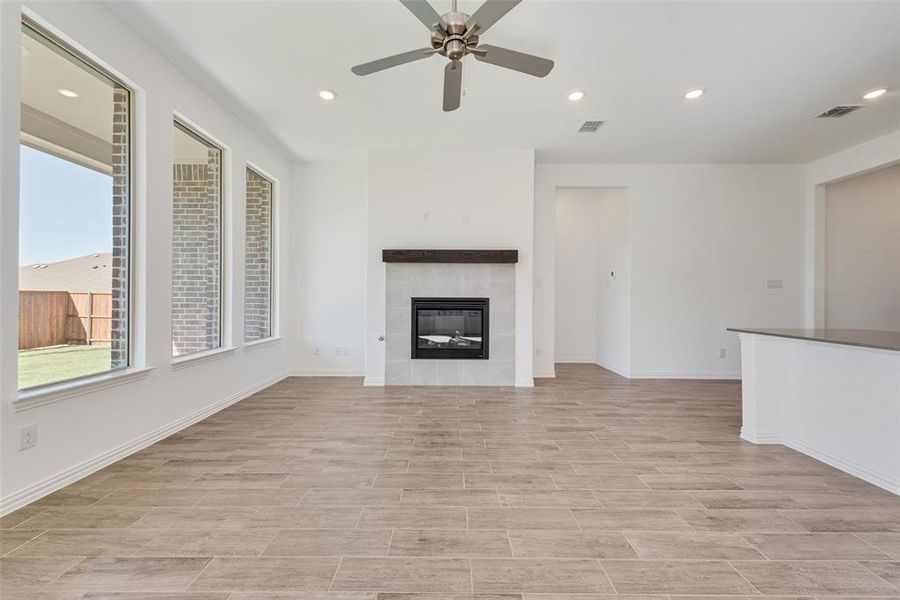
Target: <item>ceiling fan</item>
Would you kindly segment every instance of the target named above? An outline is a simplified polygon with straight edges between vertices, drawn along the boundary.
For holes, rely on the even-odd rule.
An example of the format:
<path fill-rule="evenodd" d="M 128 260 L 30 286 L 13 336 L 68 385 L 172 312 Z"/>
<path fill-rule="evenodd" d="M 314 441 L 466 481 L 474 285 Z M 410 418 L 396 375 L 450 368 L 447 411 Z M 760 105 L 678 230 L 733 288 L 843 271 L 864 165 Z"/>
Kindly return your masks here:
<path fill-rule="evenodd" d="M 496 46 L 479 44 L 479 37 L 517 5 L 522 0 L 487 0 L 471 15 L 457 11 L 457 0 L 453 0 L 451 11 L 441 16 L 426 0 L 401 0 L 399 1 L 431 31 L 430 47 L 414 50 L 352 67 L 352 73 L 362 76 L 439 54 L 450 60 L 445 67 L 444 84 L 443 111 L 449 112 L 459 108 L 462 90 L 462 58 L 471 53 L 477 60 L 538 77 L 544 77 L 552 70 L 554 63 L 550 60 Z"/>

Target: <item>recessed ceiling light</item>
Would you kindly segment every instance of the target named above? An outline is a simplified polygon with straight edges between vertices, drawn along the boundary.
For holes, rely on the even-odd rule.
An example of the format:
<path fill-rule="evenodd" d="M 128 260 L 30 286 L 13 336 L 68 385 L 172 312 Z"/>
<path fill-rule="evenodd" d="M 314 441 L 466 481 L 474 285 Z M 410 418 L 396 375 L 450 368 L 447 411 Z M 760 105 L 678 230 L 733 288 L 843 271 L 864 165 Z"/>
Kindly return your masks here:
<path fill-rule="evenodd" d="M 61 88 L 57 90 L 59 94 L 65 97 L 70 98 L 75 98 L 79 97 L 79 94 L 71 90 L 65 88 Z"/>
<path fill-rule="evenodd" d="M 697 89 L 693 89 L 687 92 L 684 97 L 691 100 L 696 99 L 700 97 L 704 94 L 704 90 L 699 88 Z"/>
<path fill-rule="evenodd" d="M 329 101 L 335 99 L 337 95 L 334 91 L 328 90 L 321 90 L 317 93 L 321 99 Z"/>
<path fill-rule="evenodd" d="M 874 89 L 868 92 L 863 95 L 863 99 L 868 100 L 872 100 L 878 98 L 886 93 L 888 91 L 884 88 L 877 88 L 879 89 Z"/>
<path fill-rule="evenodd" d="M 585 92 L 578 90 L 570 92 L 568 96 L 568 100 L 575 102 L 579 101 L 585 97 Z"/>

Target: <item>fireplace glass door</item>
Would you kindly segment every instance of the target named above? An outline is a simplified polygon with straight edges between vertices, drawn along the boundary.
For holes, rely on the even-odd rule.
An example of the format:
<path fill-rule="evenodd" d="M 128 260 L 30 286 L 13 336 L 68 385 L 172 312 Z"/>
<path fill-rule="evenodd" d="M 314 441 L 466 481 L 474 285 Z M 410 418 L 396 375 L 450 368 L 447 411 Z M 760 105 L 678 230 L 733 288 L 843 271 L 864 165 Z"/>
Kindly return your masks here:
<path fill-rule="evenodd" d="M 412 298 L 412 359 L 488 359 L 488 321 L 489 311 L 487 298 Z"/>

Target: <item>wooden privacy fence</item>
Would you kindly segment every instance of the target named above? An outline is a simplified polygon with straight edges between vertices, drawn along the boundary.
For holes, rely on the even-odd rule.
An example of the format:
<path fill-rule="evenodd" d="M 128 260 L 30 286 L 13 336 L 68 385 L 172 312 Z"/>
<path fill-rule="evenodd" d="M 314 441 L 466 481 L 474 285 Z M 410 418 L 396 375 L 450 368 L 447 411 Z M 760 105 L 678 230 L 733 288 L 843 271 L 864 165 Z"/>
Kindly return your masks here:
<path fill-rule="evenodd" d="M 17 347 L 21 350 L 67 344 L 110 345 L 111 335 L 111 316 L 112 300 L 110 292 L 23 291 L 19 291 L 19 343 Z"/>

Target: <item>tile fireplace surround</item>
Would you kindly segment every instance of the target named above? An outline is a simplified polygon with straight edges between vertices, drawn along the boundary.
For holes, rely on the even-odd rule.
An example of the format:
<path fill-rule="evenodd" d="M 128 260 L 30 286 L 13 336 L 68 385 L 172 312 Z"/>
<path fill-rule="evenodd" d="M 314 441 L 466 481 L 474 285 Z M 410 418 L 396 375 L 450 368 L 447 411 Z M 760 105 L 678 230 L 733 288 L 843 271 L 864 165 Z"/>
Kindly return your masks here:
<path fill-rule="evenodd" d="M 398 263 L 386 262 L 386 280 L 385 385 L 452 385 L 514 386 L 515 380 L 515 264 Z M 444 359 L 411 359 L 411 297 L 485 297 L 490 299 L 490 351 L 488 360 Z"/>

